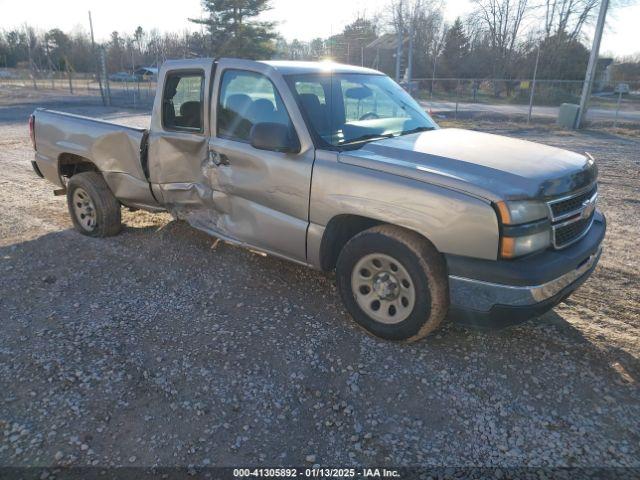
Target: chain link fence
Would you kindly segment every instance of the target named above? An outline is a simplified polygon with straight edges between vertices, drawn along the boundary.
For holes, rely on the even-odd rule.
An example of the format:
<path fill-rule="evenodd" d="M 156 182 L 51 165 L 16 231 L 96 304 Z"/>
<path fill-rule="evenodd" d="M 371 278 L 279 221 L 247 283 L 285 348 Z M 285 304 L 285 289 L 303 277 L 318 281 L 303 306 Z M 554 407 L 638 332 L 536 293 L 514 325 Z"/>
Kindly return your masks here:
<path fill-rule="evenodd" d="M 54 97 L 63 100 L 72 100 L 92 104 L 150 110 L 153 104 L 157 83 L 157 77 L 151 76 L 136 75 L 126 72 L 114 72 L 99 76 L 95 74 L 89 73 L 42 71 L 32 72 L 28 70 L 12 69 L 1 69 L 0 74 L 0 94 L 9 97 L 24 98 L 25 94 L 29 97 Z"/>
<path fill-rule="evenodd" d="M 494 117 L 498 120 L 505 117 L 516 122 L 540 121 L 553 122 L 557 118 L 560 105 L 564 103 L 579 104 L 583 81 L 557 80 L 506 79 L 434 78 L 418 78 L 404 85 L 428 112 L 449 118 L 466 118 L 478 115 L 488 118 Z M 27 93 L 31 96 L 38 91 L 40 95 L 63 99 L 73 97 L 74 101 L 145 110 L 151 110 L 156 91 L 157 80 L 155 76 L 135 75 L 127 71 L 105 72 L 98 81 L 98 75 L 88 73 L 40 71 L 33 74 L 28 70 L 5 69 L 0 71 L 0 95 Z M 591 126 L 628 126 L 640 129 L 640 81 L 619 82 L 609 81 L 600 81 L 593 87 L 587 119 Z"/>
<path fill-rule="evenodd" d="M 559 107 L 564 103 L 579 104 L 584 81 L 561 80 L 503 79 L 422 78 L 413 80 L 409 85 L 405 85 L 427 110 L 456 117 L 477 113 L 487 115 L 506 116 L 515 121 L 530 121 L 534 119 L 555 120 L 558 115 Z M 597 82 L 594 86 L 590 99 L 587 121 L 594 125 L 628 125 L 640 127 L 640 81 L 618 82 L 608 80 Z"/>

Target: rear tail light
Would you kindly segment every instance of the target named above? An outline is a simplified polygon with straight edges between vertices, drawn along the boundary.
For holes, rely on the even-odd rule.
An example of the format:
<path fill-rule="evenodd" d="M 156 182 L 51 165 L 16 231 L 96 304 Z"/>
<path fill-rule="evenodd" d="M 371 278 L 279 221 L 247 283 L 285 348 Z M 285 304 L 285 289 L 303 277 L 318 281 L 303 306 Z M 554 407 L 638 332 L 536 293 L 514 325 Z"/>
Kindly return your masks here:
<path fill-rule="evenodd" d="M 34 150 L 36 150 L 35 131 L 35 117 L 33 114 L 29 116 L 29 131 L 30 137 Z"/>

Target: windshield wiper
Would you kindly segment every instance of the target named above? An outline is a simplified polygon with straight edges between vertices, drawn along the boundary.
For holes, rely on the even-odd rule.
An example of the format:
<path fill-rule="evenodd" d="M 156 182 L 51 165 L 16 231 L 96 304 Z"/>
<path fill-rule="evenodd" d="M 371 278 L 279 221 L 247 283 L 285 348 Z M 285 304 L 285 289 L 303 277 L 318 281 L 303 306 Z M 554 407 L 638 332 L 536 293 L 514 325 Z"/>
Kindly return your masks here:
<path fill-rule="evenodd" d="M 421 132 L 426 131 L 434 130 L 434 127 L 431 127 L 422 126 L 403 131 L 401 131 L 398 135 L 398 136 Z"/>
<path fill-rule="evenodd" d="M 387 138 L 391 138 L 395 135 L 392 133 L 387 133 L 385 134 L 366 134 L 359 137 L 354 138 L 342 143 L 341 145 L 348 145 L 362 142 L 370 140 Z"/>

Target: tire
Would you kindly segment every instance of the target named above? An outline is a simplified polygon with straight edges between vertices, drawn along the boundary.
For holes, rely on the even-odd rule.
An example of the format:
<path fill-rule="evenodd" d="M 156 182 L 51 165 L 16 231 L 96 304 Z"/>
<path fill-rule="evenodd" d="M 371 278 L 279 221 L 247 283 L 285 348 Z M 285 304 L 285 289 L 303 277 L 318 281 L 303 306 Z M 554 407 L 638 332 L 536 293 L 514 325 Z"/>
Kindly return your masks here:
<path fill-rule="evenodd" d="M 447 274 L 444 260 L 432 244 L 414 232 L 390 225 L 379 225 L 355 235 L 343 248 L 338 258 L 336 270 L 337 285 L 344 305 L 357 323 L 372 335 L 388 340 L 413 342 L 423 338 L 437 328 L 446 316 L 449 303 Z"/>
<path fill-rule="evenodd" d="M 96 172 L 84 172 L 72 176 L 67 185 L 67 202 L 70 215 L 76 230 L 85 235 L 93 237 L 106 237 L 118 234 L 121 229 L 121 209 L 120 204 L 111 191 L 102 176 Z"/>

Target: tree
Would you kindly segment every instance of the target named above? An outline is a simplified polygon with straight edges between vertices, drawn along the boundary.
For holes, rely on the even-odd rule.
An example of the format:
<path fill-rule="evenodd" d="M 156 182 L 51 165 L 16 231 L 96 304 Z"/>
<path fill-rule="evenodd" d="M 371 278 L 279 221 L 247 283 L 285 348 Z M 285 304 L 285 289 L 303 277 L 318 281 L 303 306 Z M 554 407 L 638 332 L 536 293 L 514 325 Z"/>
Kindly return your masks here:
<path fill-rule="evenodd" d="M 486 36 L 492 55 L 491 61 L 493 78 L 507 78 L 512 75 L 511 68 L 514 55 L 518 46 L 517 42 L 523 20 L 528 12 L 527 0 L 472 0 L 476 7 L 473 17 Z M 498 82 L 494 82 L 494 92 L 497 97 L 500 92 Z"/>
<path fill-rule="evenodd" d="M 537 76 L 541 79 L 576 80 L 582 79 L 587 66 L 589 55 L 588 49 L 581 43 L 570 35 L 564 32 L 542 39 L 539 46 L 540 50 L 540 55 Z M 521 76 L 526 78 L 532 75 L 536 54 L 536 49 L 532 44 L 523 60 L 524 69 Z"/>
<path fill-rule="evenodd" d="M 390 25 L 396 36 L 402 38 L 404 43 L 401 53 L 402 57 L 401 68 L 408 67 L 409 45 L 413 43 L 413 52 L 412 59 L 413 63 L 412 74 L 414 78 L 426 77 L 433 73 L 434 58 L 437 57 L 442 45 L 443 17 L 442 5 L 434 0 L 394 0 L 390 6 Z"/>
<path fill-rule="evenodd" d="M 271 57 L 275 50 L 274 41 L 276 34 L 274 30 L 275 23 L 253 20 L 257 16 L 263 12 L 270 9 L 269 0 L 203 0 L 203 5 L 207 18 L 197 19 L 190 19 L 190 21 L 198 24 L 205 25 L 209 33 L 211 41 L 211 51 L 214 56 L 229 56 L 254 59 Z"/>
<path fill-rule="evenodd" d="M 28 57 L 29 40 L 26 33 L 16 30 L 5 32 L 0 42 L 0 54 L 3 58 L 3 65 L 9 67 L 16 67 L 21 62 L 27 61 Z M 33 38 L 33 31 L 28 28 L 29 37 Z"/>
<path fill-rule="evenodd" d="M 346 63 L 351 64 L 360 64 L 362 61 L 362 49 L 377 37 L 375 23 L 371 20 L 364 17 L 359 17 L 353 22 L 345 26 L 342 35 L 342 40 L 346 46 Z"/>
<path fill-rule="evenodd" d="M 315 38 L 310 42 L 309 51 L 311 59 L 320 59 L 326 55 L 326 51 L 324 39 L 320 38 Z"/>
<path fill-rule="evenodd" d="M 614 82 L 640 81 L 640 53 L 637 54 L 621 58 L 613 65 L 612 78 Z"/>
<path fill-rule="evenodd" d="M 144 29 L 140 26 L 138 26 L 135 31 L 134 34 L 134 39 L 137 45 L 139 54 L 142 55 L 142 45 L 144 40 L 145 34 Z"/>
<path fill-rule="evenodd" d="M 452 77 L 463 77 L 469 74 L 467 62 L 470 51 L 469 39 L 465 33 L 463 24 L 460 18 L 457 18 L 451 27 L 447 30 L 441 55 L 441 76 Z"/>
<path fill-rule="evenodd" d="M 50 68 L 63 71 L 69 67 L 67 59 L 71 42 L 69 37 L 59 29 L 56 28 L 48 31 L 45 35 L 45 50 Z"/>
<path fill-rule="evenodd" d="M 117 31 L 113 31 L 111 34 L 109 43 L 107 45 L 107 68 L 109 72 L 121 71 L 122 70 L 127 70 L 131 62 L 125 60 L 125 39 L 123 39 Z"/>
<path fill-rule="evenodd" d="M 545 0 L 543 7 L 545 12 L 544 19 L 544 28 L 546 39 L 555 36 L 562 35 L 572 40 L 578 39 L 583 26 L 590 20 L 595 8 L 599 2 L 598 0 Z"/>
<path fill-rule="evenodd" d="M 86 31 L 78 30 L 73 33 L 70 37 L 70 47 L 68 57 L 73 66 L 73 70 L 84 72 L 95 69 L 95 56 L 89 36 Z"/>

